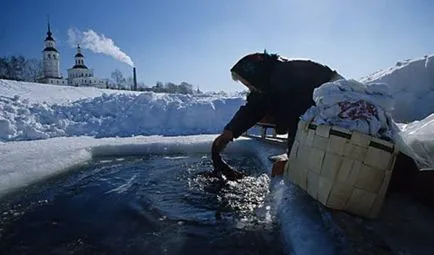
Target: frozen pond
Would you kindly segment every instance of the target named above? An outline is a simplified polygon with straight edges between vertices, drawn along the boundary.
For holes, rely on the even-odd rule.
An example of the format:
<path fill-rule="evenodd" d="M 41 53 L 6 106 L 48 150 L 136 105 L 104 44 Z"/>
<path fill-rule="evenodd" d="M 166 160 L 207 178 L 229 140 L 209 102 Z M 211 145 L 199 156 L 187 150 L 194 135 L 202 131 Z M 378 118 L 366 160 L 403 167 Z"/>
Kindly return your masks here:
<path fill-rule="evenodd" d="M 208 154 L 186 154 L 184 155 L 151 155 L 143 157 L 119 158 L 100 158 L 81 168 L 31 187 L 19 194 L 10 195 L 1 202 L 0 213 L 0 254 L 178 254 L 283 254 L 283 248 L 280 232 L 269 190 L 270 179 L 261 168 L 261 163 L 251 156 L 242 154 L 226 158 L 231 165 L 250 176 L 236 182 L 222 183 L 216 179 L 202 177 L 201 173 L 211 171 L 212 165 Z"/>

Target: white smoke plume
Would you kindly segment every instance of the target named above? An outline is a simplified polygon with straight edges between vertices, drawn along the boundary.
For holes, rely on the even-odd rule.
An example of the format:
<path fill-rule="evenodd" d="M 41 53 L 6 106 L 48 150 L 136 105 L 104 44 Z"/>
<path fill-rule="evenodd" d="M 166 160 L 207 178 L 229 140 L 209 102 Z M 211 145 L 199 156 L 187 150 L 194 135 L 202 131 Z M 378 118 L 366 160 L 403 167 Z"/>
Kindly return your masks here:
<path fill-rule="evenodd" d="M 68 31 L 68 42 L 72 47 L 76 47 L 78 42 L 80 45 L 80 47 L 88 49 L 96 53 L 102 53 L 110 56 L 115 59 L 134 67 L 134 64 L 131 58 L 117 46 L 115 44 L 112 39 L 106 37 L 102 34 L 99 34 L 94 31 L 90 29 L 84 32 L 81 31 L 75 28 L 69 28 Z"/>

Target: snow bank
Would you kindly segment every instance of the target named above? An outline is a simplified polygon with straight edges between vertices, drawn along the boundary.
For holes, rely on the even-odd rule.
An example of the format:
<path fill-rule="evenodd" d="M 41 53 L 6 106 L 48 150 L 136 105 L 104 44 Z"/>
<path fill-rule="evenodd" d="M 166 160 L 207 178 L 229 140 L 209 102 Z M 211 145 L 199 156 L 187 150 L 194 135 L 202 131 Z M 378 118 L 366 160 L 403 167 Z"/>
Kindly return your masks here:
<path fill-rule="evenodd" d="M 10 97 L 0 96 L 0 141 L 7 141 L 42 139 L 54 137 L 66 136 L 127 137 L 141 135 L 186 135 L 219 133 L 231 118 L 233 114 L 245 100 L 241 98 L 223 98 L 207 96 L 200 97 L 190 95 L 168 94 L 159 94 L 148 92 L 144 93 L 118 94 L 104 94 L 100 96 L 78 100 L 70 103 L 57 104 L 43 103 L 31 103 L 28 99 L 23 99 L 19 96 Z"/>
<path fill-rule="evenodd" d="M 50 104 L 59 104 L 71 102 L 81 99 L 97 97 L 105 93 L 108 94 L 138 94 L 139 92 L 102 89 L 91 87 L 80 87 L 64 86 L 50 85 L 38 83 L 24 82 L 19 81 L 3 80 L 0 79 L 0 95 L 6 97 L 12 98 L 18 95 L 22 100 L 26 99 L 29 103 L 42 103 L 46 102 Z"/>
<path fill-rule="evenodd" d="M 410 122 L 416 120 L 420 120 L 425 118 L 434 112 L 434 55 L 430 55 L 422 58 L 411 60 L 400 61 L 394 66 L 384 70 L 381 70 L 361 79 L 362 82 L 368 83 L 375 82 L 382 82 L 388 84 L 391 93 L 395 100 L 395 108 L 392 114 L 395 121 L 400 122 Z"/>
<path fill-rule="evenodd" d="M 218 133 L 231 118 L 236 110 L 245 102 L 244 97 L 239 95 L 231 97 L 218 95 L 193 96 L 189 95 L 161 94 L 138 92 L 109 90 L 103 89 L 48 85 L 33 83 L 0 80 L 0 141 L 11 141 L 41 139 L 64 136 L 123 137 L 142 135 L 185 135 Z M 419 59 L 403 61 L 388 69 L 379 71 L 360 80 L 364 82 L 387 83 L 395 102 L 395 108 L 391 114 L 396 122 L 408 122 L 425 118 L 433 112 L 434 106 L 434 55 Z"/>

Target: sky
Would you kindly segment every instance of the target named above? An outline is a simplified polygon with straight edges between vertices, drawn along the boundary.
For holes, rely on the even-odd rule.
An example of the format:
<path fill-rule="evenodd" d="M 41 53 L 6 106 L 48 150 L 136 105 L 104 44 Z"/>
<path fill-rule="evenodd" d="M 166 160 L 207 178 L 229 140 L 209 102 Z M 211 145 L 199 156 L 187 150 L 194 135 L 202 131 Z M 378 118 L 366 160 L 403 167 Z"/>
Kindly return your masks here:
<path fill-rule="evenodd" d="M 291 58 L 308 58 L 327 65 L 347 78 L 358 79 L 376 71 L 393 65 L 400 60 L 422 57 L 434 53 L 434 34 L 431 27 L 434 22 L 434 0 L 366 0 L 362 1 L 348 0 L 276 0 L 272 1 L 244 0 L 231 1 L 177 0 L 168 1 L 126 0 L 61 1 L 53 0 L 1 0 L 0 17 L 0 56 L 21 55 L 30 58 L 40 58 L 47 29 L 47 13 L 50 18 L 52 31 L 57 43 L 56 47 L 61 53 L 61 73 L 66 76 L 66 70 L 72 67 L 75 50 L 68 41 L 68 30 L 93 31 L 113 40 L 116 45 L 131 58 L 137 69 L 138 80 L 149 86 L 155 85 L 157 81 L 178 83 L 185 81 L 204 91 L 239 91 L 245 88 L 232 80 L 229 71 L 239 58 L 249 53 L 267 51 Z M 96 77 L 109 78 L 112 71 L 119 69 L 126 77 L 132 75 L 131 66 L 106 55 L 84 50 L 86 66 L 94 69 Z"/>

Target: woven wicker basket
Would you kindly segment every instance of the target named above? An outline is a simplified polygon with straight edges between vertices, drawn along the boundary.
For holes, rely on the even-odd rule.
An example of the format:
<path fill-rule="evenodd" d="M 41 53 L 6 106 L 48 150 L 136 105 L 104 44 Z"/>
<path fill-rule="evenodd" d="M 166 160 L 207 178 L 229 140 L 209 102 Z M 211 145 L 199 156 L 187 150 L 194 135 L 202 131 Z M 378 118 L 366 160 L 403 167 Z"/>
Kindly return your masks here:
<path fill-rule="evenodd" d="M 381 209 L 386 193 L 398 151 L 392 143 L 367 135 L 334 126 L 319 125 L 319 126 L 300 121 L 295 139 L 290 153 L 289 160 L 285 167 L 285 179 L 291 181 L 304 190 L 311 196 L 319 201 L 325 206 L 333 209 L 342 210 L 364 217 L 373 219 L 377 217 Z"/>

